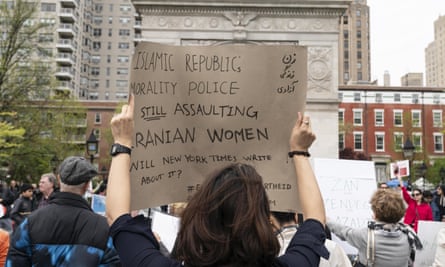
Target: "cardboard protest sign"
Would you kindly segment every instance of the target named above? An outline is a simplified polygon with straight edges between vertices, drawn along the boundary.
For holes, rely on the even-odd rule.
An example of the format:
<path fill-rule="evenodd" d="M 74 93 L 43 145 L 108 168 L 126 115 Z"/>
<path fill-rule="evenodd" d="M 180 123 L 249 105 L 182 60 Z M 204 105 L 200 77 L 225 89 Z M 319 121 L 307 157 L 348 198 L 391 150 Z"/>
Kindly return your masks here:
<path fill-rule="evenodd" d="M 202 181 L 214 171 L 234 162 L 244 162 L 255 166 L 263 177 L 271 202 L 271 207 L 278 209 L 295 209 L 297 201 L 293 166 L 287 155 L 289 148 L 288 140 L 298 112 L 304 110 L 306 98 L 307 70 L 307 51 L 305 47 L 288 45 L 272 46 L 248 45 L 198 46 L 173 46 L 142 42 L 138 44 L 132 60 L 130 90 L 135 96 L 135 132 L 131 166 L 131 208 L 136 209 L 188 200 L 199 188 Z"/>
<path fill-rule="evenodd" d="M 313 163 L 314 171 L 318 181 L 323 198 L 325 206 L 327 218 L 333 221 L 350 227 L 357 228 L 367 227 L 368 221 L 372 220 L 372 210 L 369 202 L 373 193 L 377 190 L 374 163 L 370 161 L 327 159 L 314 158 Z M 357 249 L 342 241 L 336 240 L 344 248 L 347 254 L 353 255 L 357 253 Z"/>

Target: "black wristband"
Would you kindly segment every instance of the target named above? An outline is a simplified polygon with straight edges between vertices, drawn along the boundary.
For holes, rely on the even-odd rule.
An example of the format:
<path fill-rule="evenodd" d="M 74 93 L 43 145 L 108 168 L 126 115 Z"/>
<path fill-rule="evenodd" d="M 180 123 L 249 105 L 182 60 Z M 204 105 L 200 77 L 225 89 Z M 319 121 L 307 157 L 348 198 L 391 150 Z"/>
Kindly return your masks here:
<path fill-rule="evenodd" d="M 306 157 L 310 157 L 310 153 L 306 151 L 290 151 L 292 152 L 288 152 L 288 154 L 289 158 L 293 158 L 293 156 L 297 155 L 301 155 Z"/>

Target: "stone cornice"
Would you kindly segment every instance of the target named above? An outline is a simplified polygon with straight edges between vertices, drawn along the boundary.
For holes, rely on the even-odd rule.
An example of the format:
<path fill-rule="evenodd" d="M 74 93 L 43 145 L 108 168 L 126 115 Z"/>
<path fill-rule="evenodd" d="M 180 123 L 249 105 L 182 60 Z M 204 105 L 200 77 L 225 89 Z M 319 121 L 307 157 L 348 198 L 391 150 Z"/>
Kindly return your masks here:
<path fill-rule="evenodd" d="M 330 17 L 339 17 L 344 13 L 345 9 L 339 7 L 333 8 L 299 7 L 270 7 L 266 8 L 256 7 L 247 7 L 241 6 L 237 7 L 219 6 L 180 6 L 158 5 L 135 4 L 135 7 L 138 12 L 143 15 L 153 14 L 176 15 L 195 14 L 199 15 L 206 14 L 218 14 L 226 12 L 240 12 L 238 11 L 254 13 L 259 15 L 282 16 L 288 16 L 311 17 L 315 16 Z"/>
<path fill-rule="evenodd" d="M 322 7 L 342 8 L 345 9 L 351 4 L 352 0 L 272 0 L 245 0 L 241 1 L 229 0 L 208 0 L 204 1 L 200 0 L 164 0 L 160 1 L 140 0 L 132 0 L 133 5 L 148 6 L 164 6 L 195 7 L 233 7 L 237 8 L 244 7 L 250 7 L 273 8 L 278 7 L 285 8 Z"/>

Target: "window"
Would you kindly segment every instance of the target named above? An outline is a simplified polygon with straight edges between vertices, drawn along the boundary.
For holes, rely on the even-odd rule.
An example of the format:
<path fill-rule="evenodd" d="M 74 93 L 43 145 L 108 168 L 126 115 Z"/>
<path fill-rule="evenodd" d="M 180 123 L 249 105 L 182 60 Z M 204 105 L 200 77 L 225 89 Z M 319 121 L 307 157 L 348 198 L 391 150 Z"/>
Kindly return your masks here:
<path fill-rule="evenodd" d="M 118 48 L 121 49 L 129 49 L 130 45 L 128 42 L 119 42 L 118 44 Z"/>
<path fill-rule="evenodd" d="M 419 110 L 412 110 L 412 127 L 421 127 L 421 111 Z"/>
<path fill-rule="evenodd" d="M 120 29 L 119 32 L 119 36 L 130 36 L 130 30 L 128 29 Z"/>
<path fill-rule="evenodd" d="M 54 37 L 53 33 L 39 33 L 38 40 L 40 42 L 52 42 L 54 41 Z"/>
<path fill-rule="evenodd" d="M 339 109 L 338 114 L 338 121 L 339 125 L 344 124 L 344 109 Z"/>
<path fill-rule="evenodd" d="M 395 110 L 393 111 L 394 113 L 394 126 L 402 127 L 403 125 L 403 111 L 401 110 Z"/>
<path fill-rule="evenodd" d="M 394 96 L 394 102 L 401 102 L 401 97 L 400 93 L 395 93 Z"/>
<path fill-rule="evenodd" d="M 443 152 L 443 134 L 441 133 L 435 133 L 433 134 L 434 138 L 434 152 Z"/>
<path fill-rule="evenodd" d="M 348 16 L 343 16 L 343 24 L 348 24 Z"/>
<path fill-rule="evenodd" d="M 94 134 L 97 140 L 100 140 L 101 134 L 101 133 L 100 129 L 94 129 Z M 99 149 L 99 146 L 98 147 Z"/>
<path fill-rule="evenodd" d="M 347 81 L 349 80 L 349 74 L 350 73 L 346 72 L 344 74 L 344 80 Z"/>
<path fill-rule="evenodd" d="M 362 59 L 362 52 L 361 51 L 357 51 L 357 59 Z"/>
<path fill-rule="evenodd" d="M 360 102 L 361 100 L 361 94 L 359 93 L 354 93 L 354 102 Z"/>
<path fill-rule="evenodd" d="M 356 126 L 361 126 L 362 124 L 362 113 L 363 113 L 362 109 L 353 109 L 353 124 Z"/>
<path fill-rule="evenodd" d="M 358 72 L 357 75 L 357 80 L 361 81 L 362 80 L 363 80 L 362 76 L 362 72 Z"/>
<path fill-rule="evenodd" d="M 376 93 L 376 103 L 382 103 L 382 93 Z"/>
<path fill-rule="evenodd" d="M 343 94 L 344 93 L 340 92 L 338 94 L 338 98 L 341 102 L 343 99 Z"/>
<path fill-rule="evenodd" d="M 56 10 L 56 4 L 54 3 L 41 3 L 41 11 L 44 12 L 55 12 Z"/>
<path fill-rule="evenodd" d="M 339 150 L 343 150 L 345 147 L 345 136 L 344 132 L 339 132 L 339 139 L 338 148 Z"/>
<path fill-rule="evenodd" d="M 348 49 L 349 45 L 349 44 L 348 40 L 344 40 L 344 48 L 347 49 Z"/>
<path fill-rule="evenodd" d="M 358 30 L 357 33 L 357 38 L 361 38 L 361 30 Z"/>
<path fill-rule="evenodd" d="M 111 17 L 108 17 L 108 23 L 111 24 L 112 24 L 113 20 L 113 17 L 109 16 Z"/>
<path fill-rule="evenodd" d="M 91 58 L 91 62 L 95 64 L 101 63 L 100 62 L 101 56 L 99 55 L 92 55 Z"/>
<path fill-rule="evenodd" d="M 412 94 L 412 103 L 417 104 L 419 103 L 419 95 L 417 94 Z"/>
<path fill-rule="evenodd" d="M 119 87 L 127 87 L 128 85 L 128 81 L 126 80 L 117 80 L 116 82 L 116 86 Z"/>
<path fill-rule="evenodd" d="M 384 126 L 384 110 L 376 110 L 374 111 L 375 119 L 375 126 Z"/>
<path fill-rule="evenodd" d="M 432 111 L 433 113 L 433 127 L 442 127 L 442 110 L 434 110 Z"/>
<path fill-rule="evenodd" d="M 345 29 L 343 33 L 343 35 L 344 39 L 348 39 L 349 35 L 349 33 L 347 29 Z"/>
<path fill-rule="evenodd" d="M 93 23 L 96 24 L 101 24 L 103 22 L 103 18 L 100 16 L 94 16 L 93 19 Z"/>
<path fill-rule="evenodd" d="M 362 69 L 362 64 L 363 63 L 359 62 L 357 64 L 357 69 L 360 69 L 358 70 Z"/>
<path fill-rule="evenodd" d="M 95 124 L 100 124 L 101 122 L 101 113 L 95 113 Z"/>
<path fill-rule="evenodd" d="M 100 68 L 98 67 L 91 67 L 91 75 L 97 76 L 100 75 Z"/>
<path fill-rule="evenodd" d="M 384 133 L 382 132 L 376 132 L 375 135 L 375 146 L 377 152 L 383 152 L 385 151 L 384 146 Z"/>
<path fill-rule="evenodd" d="M 114 30 L 110 28 L 108 31 L 108 36 L 111 37 L 112 35 L 112 30 Z"/>
<path fill-rule="evenodd" d="M 127 24 L 131 22 L 131 18 L 129 17 L 120 17 L 119 19 L 120 23 L 125 24 Z"/>
<path fill-rule="evenodd" d="M 361 27 L 361 20 L 356 20 L 356 25 L 358 28 Z"/>
<path fill-rule="evenodd" d="M 422 151 L 422 134 L 420 133 L 414 133 L 412 134 L 413 140 L 413 144 L 415 148 L 415 151 L 418 152 Z"/>
<path fill-rule="evenodd" d="M 127 56 L 118 56 L 118 63 L 125 63 L 129 62 L 129 57 Z"/>
<path fill-rule="evenodd" d="M 395 151 L 402 151 L 403 145 L 403 133 L 399 132 L 395 132 L 394 135 L 394 147 Z"/>
<path fill-rule="evenodd" d="M 360 40 L 358 41 L 357 42 L 357 49 L 361 49 L 362 48 L 362 44 Z"/>
<path fill-rule="evenodd" d="M 131 11 L 131 5 L 127 5 L 124 4 L 120 5 L 120 11 L 123 12 L 127 12 Z"/>
<path fill-rule="evenodd" d="M 120 75 L 127 75 L 128 73 L 128 68 L 117 68 L 117 74 Z"/>
<path fill-rule="evenodd" d="M 107 63 L 111 63 L 111 55 L 107 55 Z"/>
<path fill-rule="evenodd" d="M 93 49 L 95 50 L 99 50 L 101 47 L 101 42 L 97 41 L 93 42 Z"/>
<path fill-rule="evenodd" d="M 345 50 L 344 53 L 344 58 L 345 60 L 349 59 L 349 51 Z"/>
<path fill-rule="evenodd" d="M 93 31 L 93 36 L 99 37 L 100 35 L 101 37 L 102 29 L 98 28 L 94 28 Z"/>
<path fill-rule="evenodd" d="M 361 132 L 355 132 L 353 133 L 354 139 L 354 150 L 358 150 L 359 151 L 363 150 L 363 133 Z"/>
<path fill-rule="evenodd" d="M 102 12 L 103 8 L 103 5 L 101 4 L 95 4 L 94 8 L 95 12 L 99 13 Z"/>

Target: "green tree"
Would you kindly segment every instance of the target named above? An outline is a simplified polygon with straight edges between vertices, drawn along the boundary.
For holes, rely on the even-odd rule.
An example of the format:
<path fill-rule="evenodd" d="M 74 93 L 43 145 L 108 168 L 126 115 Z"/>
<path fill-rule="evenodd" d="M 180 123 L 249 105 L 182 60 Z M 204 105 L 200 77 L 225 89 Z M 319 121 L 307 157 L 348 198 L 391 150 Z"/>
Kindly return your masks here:
<path fill-rule="evenodd" d="M 43 24 L 36 18 L 40 1 L 30 1 L 16 0 L 16 1 L 0 1 L 0 27 L 2 34 L 0 41 L 0 112 L 12 112 L 18 115 L 9 121 L 11 127 L 24 130 L 23 138 L 13 141 L 17 144 L 2 164 L 7 167 L 9 173 L 14 179 L 23 180 L 30 176 L 35 182 L 42 173 L 52 171 L 51 159 L 56 157 L 61 159 L 70 154 L 79 154 L 81 143 L 69 142 L 69 138 L 77 129 L 66 123 L 73 114 L 86 113 L 73 99 L 69 99 L 70 93 L 57 92 L 53 69 L 55 65 L 54 59 L 40 36 L 50 36 L 56 32 L 54 26 Z M 6 139 L 6 144 L 11 145 L 11 139 Z"/>

